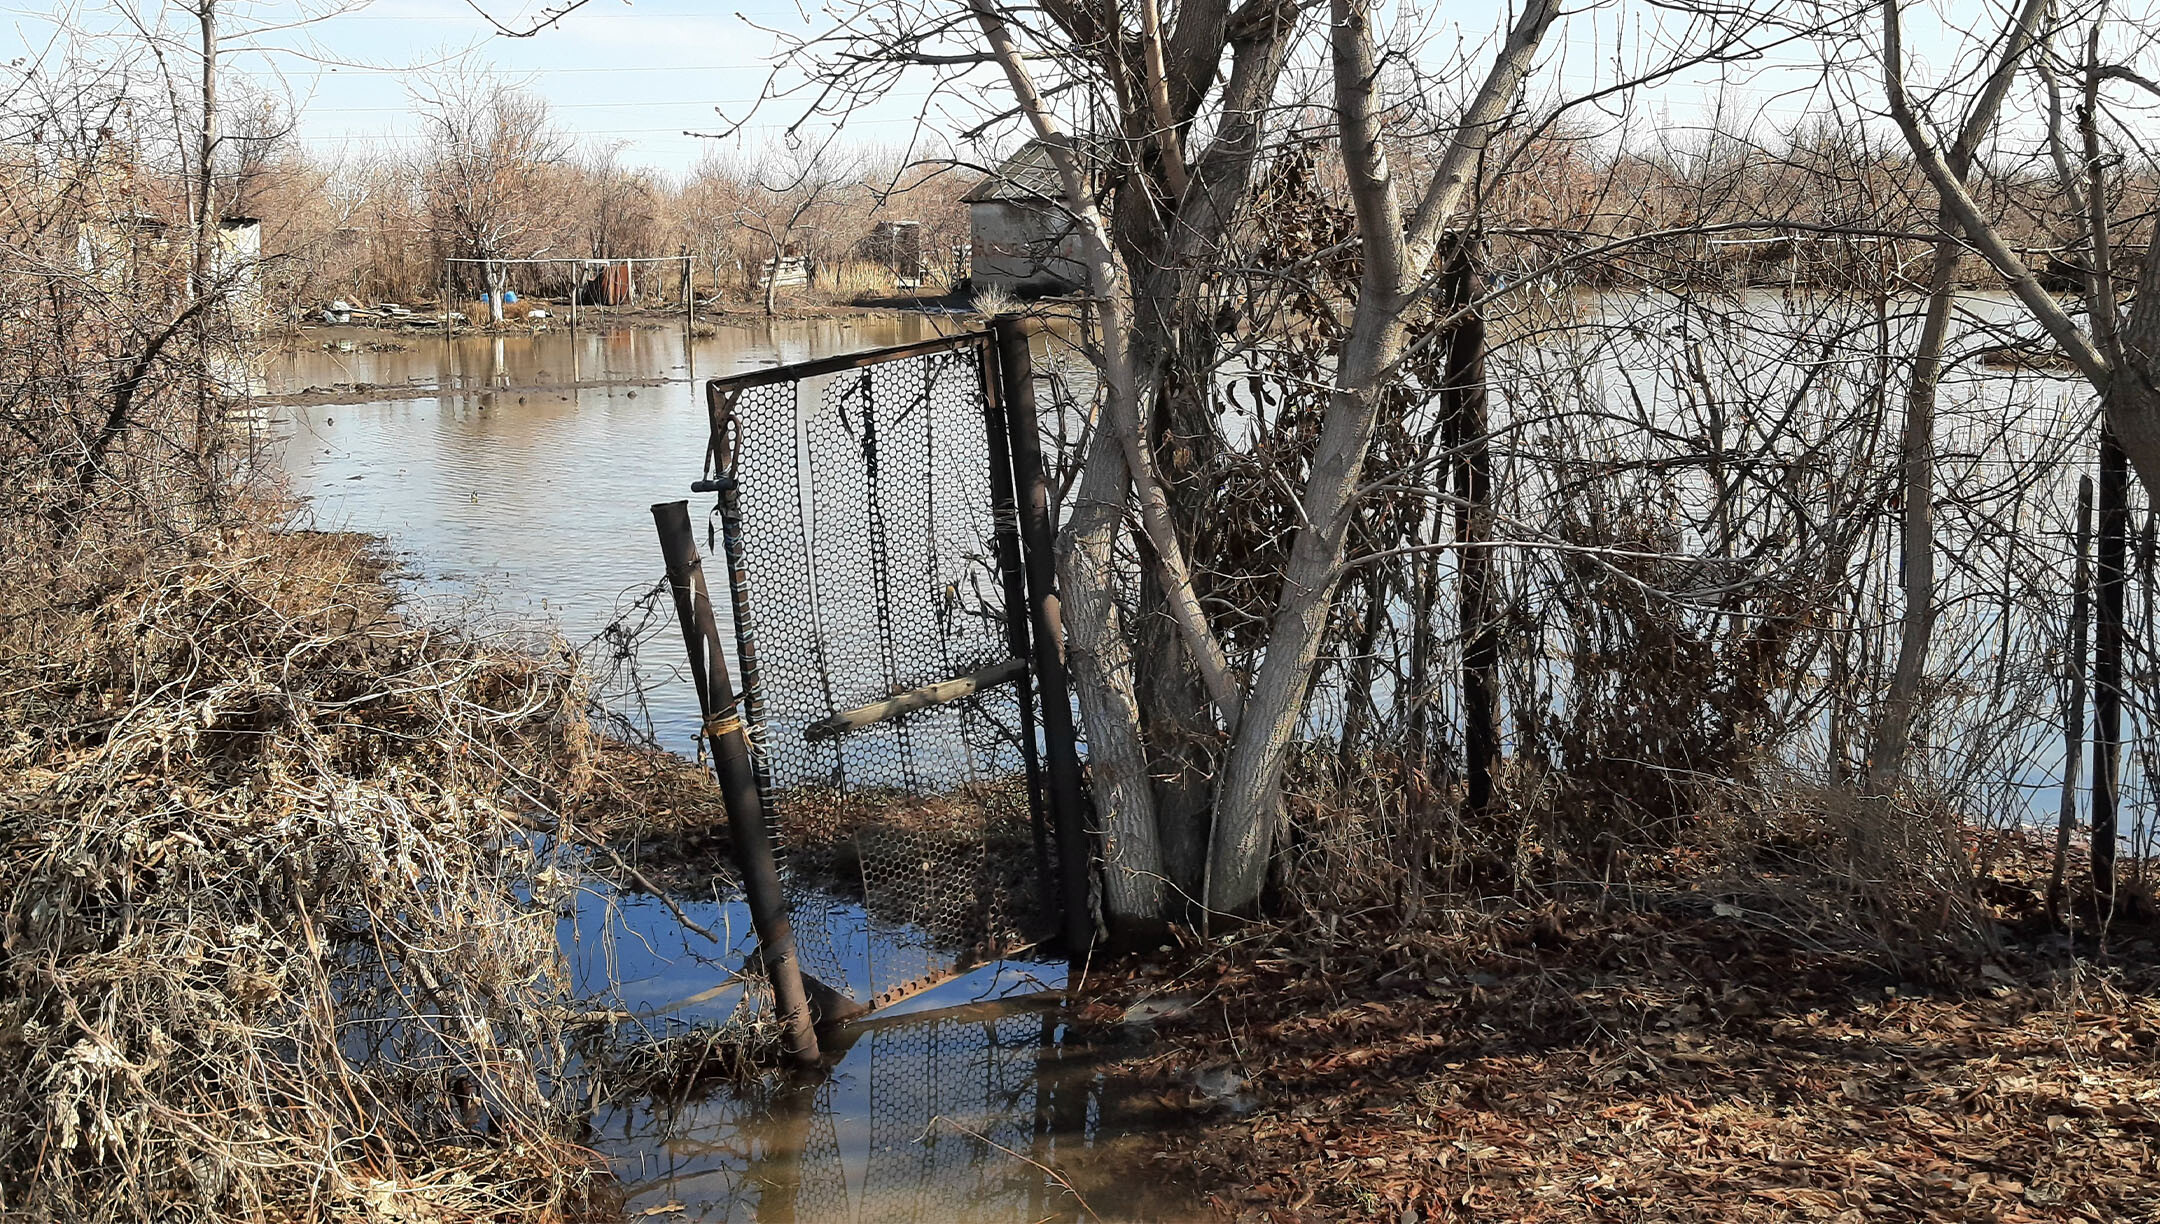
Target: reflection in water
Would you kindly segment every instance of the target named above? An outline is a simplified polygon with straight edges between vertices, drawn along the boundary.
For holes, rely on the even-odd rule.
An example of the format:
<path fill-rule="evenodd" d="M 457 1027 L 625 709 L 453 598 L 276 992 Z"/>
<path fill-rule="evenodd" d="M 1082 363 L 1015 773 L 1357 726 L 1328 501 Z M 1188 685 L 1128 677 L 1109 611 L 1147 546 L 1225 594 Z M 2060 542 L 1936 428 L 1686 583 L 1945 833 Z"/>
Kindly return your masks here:
<path fill-rule="evenodd" d="M 1166 1186 L 1154 1189 L 1174 1206 L 1149 1203 L 1145 1187 L 1121 1184 L 1106 1174 L 1106 1157 L 1127 1137 L 1159 1126 L 1146 1098 L 1125 1093 L 1101 1072 L 1104 1059 L 1138 1038 L 1138 1031 L 1114 1025 L 1082 1033 L 1058 1007 L 1063 965 L 1002 962 L 938 987 L 827 1039 L 829 1073 L 809 1080 L 781 1078 L 674 1099 L 647 1097 L 610 1107 L 596 1120 L 591 1143 L 612 1160 L 633 1219 L 648 1211 L 669 1219 L 858 1224 L 887 1221 L 1022 1222 L 1088 1219 L 1178 1219 L 1188 1202 Z M 638 896 L 584 896 L 564 921 L 563 937 L 581 994 L 613 993 L 638 1035 L 660 1037 L 727 1022 L 744 995 L 725 974 L 749 952 L 747 914 L 738 900 L 686 904 L 691 920 L 738 941 L 724 956 L 682 928 L 659 902 Z M 861 925 L 876 920 L 852 909 Z"/>
<path fill-rule="evenodd" d="M 1104 1149 L 1138 1122 L 1099 1071 L 1104 1048 L 1084 1039 L 1051 1008 L 1031 999 L 877 1022 L 846 1044 L 828 1078 L 784 1083 L 687 1102 L 646 1101 L 604 1119 L 595 1141 L 616 1156 L 631 1214 L 678 1202 L 687 1219 L 825 1222 L 1049 1220 L 1163 1218 L 1135 1190 L 1102 1176 Z"/>

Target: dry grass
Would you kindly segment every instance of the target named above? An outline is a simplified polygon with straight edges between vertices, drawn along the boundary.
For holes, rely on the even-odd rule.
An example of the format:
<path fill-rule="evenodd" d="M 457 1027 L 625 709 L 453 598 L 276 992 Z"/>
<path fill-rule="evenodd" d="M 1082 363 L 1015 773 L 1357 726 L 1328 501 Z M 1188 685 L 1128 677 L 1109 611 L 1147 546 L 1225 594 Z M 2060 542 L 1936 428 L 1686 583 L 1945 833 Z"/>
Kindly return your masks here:
<path fill-rule="evenodd" d="M 1045 921 L 1024 780 L 1016 776 L 926 796 L 875 788 L 851 791 L 805 785 L 783 792 L 777 840 L 787 869 L 797 883 L 861 901 L 871 914 L 891 922 L 910 923 L 965 952 L 1025 944 Z M 602 828 L 618 843 L 636 843 L 637 862 L 650 881 L 684 895 L 701 895 L 736 875 L 724 809 L 710 772 L 667 754 L 649 754 L 634 766 L 611 765 L 605 776 L 626 782 L 628 794 L 653 797 L 632 812 L 611 802 L 601 825 L 588 815 L 587 829 Z"/>
<path fill-rule="evenodd" d="M 501 651 L 398 621 L 386 608 L 379 563 L 352 538 L 232 529 L 186 553 L 130 554 L 123 540 L 78 539 L 65 555 L 34 539 L 9 550 L 0 583 L 0 895 L 8 898 L 0 976 L 0 1212 L 58 1219 L 549 1219 L 577 1211 L 596 1185 L 590 1155 L 567 1142 L 573 1117 L 562 1095 L 561 972 L 552 911 L 520 899 L 542 862 L 521 828 L 523 813 L 580 789 L 593 757 L 582 693 L 569 664 Z"/>

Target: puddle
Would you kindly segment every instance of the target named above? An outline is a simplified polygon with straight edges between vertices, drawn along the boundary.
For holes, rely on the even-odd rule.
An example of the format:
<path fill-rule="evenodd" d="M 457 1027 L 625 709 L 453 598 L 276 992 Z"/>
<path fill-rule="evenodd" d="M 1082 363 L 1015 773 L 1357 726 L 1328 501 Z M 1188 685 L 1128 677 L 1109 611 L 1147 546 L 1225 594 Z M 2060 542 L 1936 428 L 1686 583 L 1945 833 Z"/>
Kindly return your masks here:
<path fill-rule="evenodd" d="M 1151 1097 L 1121 1087 L 1105 1067 L 1146 1040 L 1144 1026 L 1075 1026 L 1062 1007 L 1063 963 L 993 962 L 906 1000 L 828 1039 L 824 1075 L 792 1078 L 774 1073 L 748 1085 L 725 1084 L 677 1098 L 650 1096 L 601 1108 L 587 1142 L 612 1162 L 630 1219 L 800 1222 L 943 1221 L 994 1224 L 1064 1220 L 1176 1220 L 1196 1217 L 1173 1185 L 1115 1176 L 1122 1147 L 1168 1122 Z M 687 917 L 730 943 L 725 952 L 683 926 L 665 903 L 650 896 L 585 893 L 559 927 L 581 995 L 604 997 L 611 981 L 627 1032 L 661 1038 L 728 1022 L 744 995 L 732 973 L 752 946 L 747 910 L 738 899 L 678 902 Z M 885 927 L 858 908 L 834 902 L 854 923 L 833 925 L 852 976 L 868 971 L 882 946 L 910 943 L 912 933 Z"/>

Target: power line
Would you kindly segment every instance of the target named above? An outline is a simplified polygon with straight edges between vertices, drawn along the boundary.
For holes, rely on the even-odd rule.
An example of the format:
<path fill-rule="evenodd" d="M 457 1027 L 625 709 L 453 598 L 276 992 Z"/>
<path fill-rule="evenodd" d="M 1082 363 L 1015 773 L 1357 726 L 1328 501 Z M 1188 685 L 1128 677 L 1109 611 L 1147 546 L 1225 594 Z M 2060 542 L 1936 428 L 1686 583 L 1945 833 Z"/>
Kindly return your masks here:
<path fill-rule="evenodd" d="M 532 74 L 536 75 L 626 73 L 650 74 L 658 72 L 769 71 L 771 67 L 767 62 L 737 64 L 699 65 L 674 65 L 540 68 L 511 70 L 506 74 L 513 76 Z M 407 66 L 357 66 L 321 66 L 312 70 L 280 71 L 265 69 L 246 69 L 232 68 L 223 70 L 240 75 L 261 76 L 282 78 L 345 75 L 401 75 L 413 71 Z"/>
<path fill-rule="evenodd" d="M 298 136 L 297 140 L 313 142 L 340 141 L 409 141 L 430 139 L 429 133 L 345 133 L 341 134 Z M 669 127 L 626 129 L 572 129 L 569 134 L 579 136 L 641 135 L 672 133 L 688 136 L 708 136 L 674 125 Z M 887 118 L 851 118 L 846 120 L 846 126 L 912 124 L 923 122 L 911 116 Z M 742 125 L 741 130 L 765 131 L 782 129 L 792 125 L 784 123 Z"/>
<path fill-rule="evenodd" d="M 644 99 L 616 102 L 585 102 L 559 103 L 549 99 L 547 105 L 552 110 L 642 107 L 717 106 L 744 106 L 766 101 L 786 101 L 782 99 L 747 97 L 715 100 L 662 100 Z M 415 106 L 327 107 L 309 105 L 303 110 L 307 115 L 383 113 L 407 114 L 416 112 Z M 894 98 L 902 95 L 887 95 Z"/>

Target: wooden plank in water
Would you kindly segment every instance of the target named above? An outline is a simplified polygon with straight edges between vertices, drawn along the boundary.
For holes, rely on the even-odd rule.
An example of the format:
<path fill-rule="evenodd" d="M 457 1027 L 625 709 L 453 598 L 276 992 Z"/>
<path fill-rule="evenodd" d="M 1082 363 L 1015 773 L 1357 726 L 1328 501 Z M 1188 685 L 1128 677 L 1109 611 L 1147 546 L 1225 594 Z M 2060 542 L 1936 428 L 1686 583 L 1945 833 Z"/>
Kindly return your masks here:
<path fill-rule="evenodd" d="M 1027 663 L 1017 659 L 1009 659 L 964 676 L 924 685 L 860 707 L 836 713 L 809 725 L 804 731 L 804 739 L 812 741 L 824 740 L 911 712 L 962 699 L 995 685 L 1015 681 L 1027 673 Z"/>

